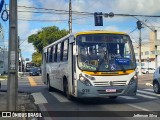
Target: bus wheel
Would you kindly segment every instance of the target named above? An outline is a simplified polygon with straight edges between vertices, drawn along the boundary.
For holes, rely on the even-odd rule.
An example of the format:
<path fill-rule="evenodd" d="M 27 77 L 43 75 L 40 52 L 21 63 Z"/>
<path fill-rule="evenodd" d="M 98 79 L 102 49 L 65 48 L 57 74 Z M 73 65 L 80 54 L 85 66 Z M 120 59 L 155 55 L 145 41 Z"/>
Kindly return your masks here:
<path fill-rule="evenodd" d="M 119 96 L 109 96 L 109 99 L 115 99 Z"/>
<path fill-rule="evenodd" d="M 47 78 L 47 87 L 49 92 L 53 91 L 52 90 L 52 87 L 50 85 L 50 80 L 48 75 Z"/>
<path fill-rule="evenodd" d="M 72 97 L 69 92 L 68 83 L 67 81 L 64 81 L 64 92 L 66 97 L 70 100 L 72 100 Z"/>

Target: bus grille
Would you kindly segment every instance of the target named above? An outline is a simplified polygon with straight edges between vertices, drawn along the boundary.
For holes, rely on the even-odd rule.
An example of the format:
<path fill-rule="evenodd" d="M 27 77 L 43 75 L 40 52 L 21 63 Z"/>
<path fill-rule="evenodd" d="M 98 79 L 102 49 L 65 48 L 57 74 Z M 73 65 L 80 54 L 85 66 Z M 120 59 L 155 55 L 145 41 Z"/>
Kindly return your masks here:
<path fill-rule="evenodd" d="M 100 81 L 101 82 L 97 81 L 92 82 L 95 84 L 93 85 L 98 87 L 101 86 L 125 86 L 127 81 L 110 81 L 112 82 L 108 81 L 102 81 L 104 82 Z"/>

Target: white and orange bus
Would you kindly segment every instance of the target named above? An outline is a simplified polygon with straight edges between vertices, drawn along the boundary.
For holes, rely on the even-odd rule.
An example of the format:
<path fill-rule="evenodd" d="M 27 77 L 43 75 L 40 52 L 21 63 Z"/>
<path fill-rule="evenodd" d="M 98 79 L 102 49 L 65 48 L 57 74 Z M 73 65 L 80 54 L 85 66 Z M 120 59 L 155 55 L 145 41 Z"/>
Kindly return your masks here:
<path fill-rule="evenodd" d="M 117 96 L 131 96 L 136 95 L 137 87 L 136 63 L 134 51 L 130 37 L 125 33 L 121 32 L 103 31 L 86 31 L 80 32 L 70 34 L 45 47 L 43 50 L 42 78 L 48 86 L 48 90 L 54 90 L 51 88 L 57 89 L 64 92 L 69 99 L 73 96 L 78 98 L 95 97 L 102 97 L 117 98 Z"/>

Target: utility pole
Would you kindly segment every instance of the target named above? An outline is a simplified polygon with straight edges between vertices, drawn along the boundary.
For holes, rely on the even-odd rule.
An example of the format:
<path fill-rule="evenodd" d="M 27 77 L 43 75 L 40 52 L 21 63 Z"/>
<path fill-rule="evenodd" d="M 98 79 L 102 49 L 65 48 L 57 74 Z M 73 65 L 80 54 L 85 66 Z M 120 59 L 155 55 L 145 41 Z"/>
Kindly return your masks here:
<path fill-rule="evenodd" d="M 141 29 L 139 29 L 139 75 L 143 74 L 142 73 L 141 66 L 142 65 L 141 58 Z"/>
<path fill-rule="evenodd" d="M 72 4 L 71 0 L 69 0 L 69 22 L 68 20 L 69 28 L 69 33 L 72 33 Z"/>
<path fill-rule="evenodd" d="M 142 63 L 141 60 L 141 41 L 142 43 L 141 36 L 141 31 L 142 25 L 141 21 L 138 20 L 137 23 L 137 27 L 139 31 L 139 75 L 143 74 L 142 73 L 141 68 Z"/>
<path fill-rule="evenodd" d="M 142 23 L 141 24 L 140 26 L 143 24 L 144 25 L 152 31 L 154 32 L 154 36 L 155 48 L 155 68 L 159 67 L 158 66 L 158 62 L 157 58 L 158 54 L 157 50 L 157 46 L 159 46 L 160 44 L 157 40 L 157 30 L 156 29 L 149 26 L 144 22 L 139 20 L 138 18 L 134 17 L 135 18 Z M 137 26 L 138 27 L 138 23 Z M 139 29 L 140 28 L 138 28 L 138 29 Z"/>
<path fill-rule="evenodd" d="M 155 44 L 155 69 L 156 68 L 158 67 L 157 55 L 158 56 L 157 48 L 157 44 Z M 155 43 L 157 42 L 157 30 L 154 30 L 154 33 Z"/>
<path fill-rule="evenodd" d="M 18 51 L 18 43 L 17 26 L 17 0 L 10 0 L 10 6 L 9 4 L 10 10 L 9 8 L 10 13 L 9 16 L 9 50 L 8 59 L 9 57 L 8 64 L 8 72 L 7 95 L 7 110 L 10 111 L 16 111 L 17 99 L 18 83 L 18 53 L 17 49 Z"/>

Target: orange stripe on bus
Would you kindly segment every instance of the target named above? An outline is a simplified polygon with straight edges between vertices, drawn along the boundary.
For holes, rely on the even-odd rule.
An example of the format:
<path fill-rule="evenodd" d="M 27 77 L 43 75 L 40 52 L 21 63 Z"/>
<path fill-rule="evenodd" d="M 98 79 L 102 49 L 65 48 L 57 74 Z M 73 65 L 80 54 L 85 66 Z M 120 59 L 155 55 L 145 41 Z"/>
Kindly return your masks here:
<path fill-rule="evenodd" d="M 124 71 L 110 72 L 93 72 L 85 71 L 81 71 L 83 72 L 90 75 L 97 76 L 110 76 L 123 75 L 127 75 L 135 71 L 136 70 L 126 70 L 124 73 Z"/>

